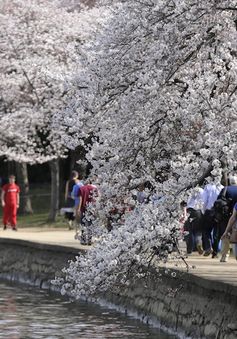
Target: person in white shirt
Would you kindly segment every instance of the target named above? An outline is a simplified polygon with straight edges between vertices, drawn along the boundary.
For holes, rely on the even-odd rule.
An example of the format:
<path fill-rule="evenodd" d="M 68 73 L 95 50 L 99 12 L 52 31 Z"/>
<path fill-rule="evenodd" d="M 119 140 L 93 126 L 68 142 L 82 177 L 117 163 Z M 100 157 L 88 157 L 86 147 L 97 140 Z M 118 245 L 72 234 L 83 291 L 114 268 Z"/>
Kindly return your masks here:
<path fill-rule="evenodd" d="M 220 192 L 223 188 L 224 187 L 220 184 L 216 184 L 213 182 L 211 183 L 206 184 L 203 190 L 202 198 L 203 200 L 203 212 L 207 211 L 205 210 L 210 210 L 213 206 Z"/>
<path fill-rule="evenodd" d="M 144 204 L 146 201 L 147 195 L 145 191 L 145 186 L 144 184 L 140 184 L 138 188 L 137 195 L 136 193 L 136 198 L 139 204 Z"/>
<path fill-rule="evenodd" d="M 187 209 L 190 208 L 197 210 L 202 210 L 203 204 L 203 194 L 204 190 L 200 187 L 195 187 L 193 191 L 191 197 L 188 199 L 187 204 Z"/>

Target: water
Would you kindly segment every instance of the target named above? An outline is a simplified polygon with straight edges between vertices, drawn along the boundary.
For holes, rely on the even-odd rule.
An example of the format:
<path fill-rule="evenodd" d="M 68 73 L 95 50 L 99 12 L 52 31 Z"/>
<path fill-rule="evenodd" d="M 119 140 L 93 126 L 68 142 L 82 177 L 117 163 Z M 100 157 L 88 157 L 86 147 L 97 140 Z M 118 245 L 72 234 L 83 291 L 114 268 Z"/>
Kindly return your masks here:
<path fill-rule="evenodd" d="M 84 338 L 89 339 L 105 339 L 109 338 L 136 339 L 167 339 L 174 338 L 174 336 L 164 334 L 155 328 L 144 324 L 137 320 L 128 317 L 113 310 L 107 309 L 91 303 L 82 302 L 78 303 L 71 303 L 67 300 L 56 295 L 49 294 L 48 292 L 32 288 L 0 283 L 0 338 L 9 339 L 40 339 L 44 338 L 51 339 L 59 338 L 66 339 L 80 339 Z"/>

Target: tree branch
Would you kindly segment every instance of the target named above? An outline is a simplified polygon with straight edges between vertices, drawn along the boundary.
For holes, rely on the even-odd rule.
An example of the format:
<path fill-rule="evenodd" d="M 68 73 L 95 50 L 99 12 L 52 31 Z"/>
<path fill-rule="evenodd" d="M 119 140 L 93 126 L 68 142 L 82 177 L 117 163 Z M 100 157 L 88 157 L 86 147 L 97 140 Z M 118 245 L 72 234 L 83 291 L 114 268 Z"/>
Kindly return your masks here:
<path fill-rule="evenodd" d="M 37 101 L 38 106 L 40 104 L 40 100 L 36 90 L 33 84 L 29 78 L 29 77 L 22 64 L 19 57 L 18 52 L 16 49 L 12 40 L 7 33 L 6 31 L 6 34 L 13 49 L 13 50 L 18 58 L 18 61 L 21 69 L 28 83 L 32 89 L 34 94 L 35 94 Z"/>

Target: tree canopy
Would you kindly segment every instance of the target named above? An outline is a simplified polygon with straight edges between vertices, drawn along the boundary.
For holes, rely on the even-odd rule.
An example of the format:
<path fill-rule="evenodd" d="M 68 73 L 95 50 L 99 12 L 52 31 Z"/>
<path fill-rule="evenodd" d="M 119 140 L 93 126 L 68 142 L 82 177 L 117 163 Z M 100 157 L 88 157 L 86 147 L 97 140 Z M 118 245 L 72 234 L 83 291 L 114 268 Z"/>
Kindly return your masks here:
<path fill-rule="evenodd" d="M 93 143 L 88 149 L 88 158 L 101 183 L 101 188 L 107 204 L 111 197 L 123 198 L 133 187 L 142 182 L 149 181 L 155 190 L 164 198 L 164 202 L 155 207 L 150 204 L 129 214 L 124 225 L 107 236 L 84 258 L 80 258 L 67 269 L 65 289 L 70 288 L 77 296 L 86 292 L 83 286 L 87 286 L 89 291 L 108 288 L 117 281 L 126 283 L 126 274 L 136 262 L 135 268 L 149 262 L 150 249 L 155 248 L 160 260 L 167 257 L 163 244 L 173 237 L 173 232 L 178 216 L 178 204 L 184 196 L 178 194 L 211 167 L 213 176 L 219 181 L 221 176 L 221 160 L 227 161 L 229 172 L 236 166 L 236 151 L 237 51 L 236 39 L 237 27 L 237 9 L 235 1 L 194 1 L 176 0 L 168 1 L 150 0 L 140 1 L 129 0 L 125 1 L 102 1 L 108 8 L 107 22 L 104 28 L 95 35 L 94 42 L 84 46 L 83 68 L 76 74 L 71 87 L 71 96 L 69 102 L 70 125 L 77 138 L 65 135 L 67 142 L 74 145 L 80 144 L 86 136 L 92 136 Z M 90 287 L 86 285 L 86 278 L 90 276 Z M 83 130 L 81 137 L 76 132 Z M 87 274 L 80 274 L 86 268 Z"/>
<path fill-rule="evenodd" d="M 80 55 L 80 46 L 88 39 L 95 26 L 92 22 L 88 24 L 76 11 L 69 11 L 67 6 L 62 7 L 58 1 L 31 1 L 16 0 L 0 2 L 0 56 L 1 60 L 0 69 L 0 103 L 1 155 L 5 155 L 8 159 L 29 162 L 41 162 L 65 154 L 66 147 L 61 141 L 58 129 L 54 127 L 52 117 L 60 110 L 65 108 L 66 83 L 74 71 L 80 67 L 77 56 Z"/>

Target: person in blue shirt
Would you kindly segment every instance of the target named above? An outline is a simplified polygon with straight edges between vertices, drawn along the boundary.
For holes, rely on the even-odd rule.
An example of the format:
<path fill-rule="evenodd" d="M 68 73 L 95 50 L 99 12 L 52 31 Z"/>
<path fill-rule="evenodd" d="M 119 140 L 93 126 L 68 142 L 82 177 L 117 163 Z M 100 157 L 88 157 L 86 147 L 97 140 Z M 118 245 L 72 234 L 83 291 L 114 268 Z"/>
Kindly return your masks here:
<path fill-rule="evenodd" d="M 235 203 L 233 210 L 233 212 L 228 222 L 226 229 L 221 238 L 224 243 L 226 242 L 225 246 L 228 248 L 229 246 L 229 234 L 234 228 L 236 232 L 237 230 L 237 203 Z M 233 247 L 233 251 L 236 259 L 237 261 L 237 243 L 233 243 L 232 245 Z M 222 255 L 221 262 L 225 262 L 227 261 L 227 257 Z M 237 242 L 237 239 L 236 240 Z"/>
<path fill-rule="evenodd" d="M 218 245 L 221 238 L 225 240 L 224 241 L 222 240 L 221 253 L 221 257 L 220 261 L 223 262 L 227 262 L 229 255 L 229 248 L 230 242 L 229 242 L 227 237 L 223 236 L 223 234 L 226 234 L 226 230 L 228 225 L 229 225 L 229 219 L 234 220 L 230 218 L 231 211 L 234 210 L 234 206 L 236 205 L 237 201 L 237 176 L 230 176 L 229 181 L 230 185 L 223 188 L 218 197 L 217 200 L 221 198 L 224 195 L 228 202 L 228 205 L 230 212 L 223 220 L 223 222 L 218 222 L 217 232 L 214 235 L 214 242 L 216 242 L 216 249 Z"/>
<path fill-rule="evenodd" d="M 72 188 L 71 196 L 74 201 L 74 206 L 75 210 L 77 210 L 80 203 L 80 195 L 79 190 L 80 192 L 80 187 L 84 185 L 83 184 L 81 180 L 80 180 L 79 177 L 75 178 L 73 187 Z"/>

